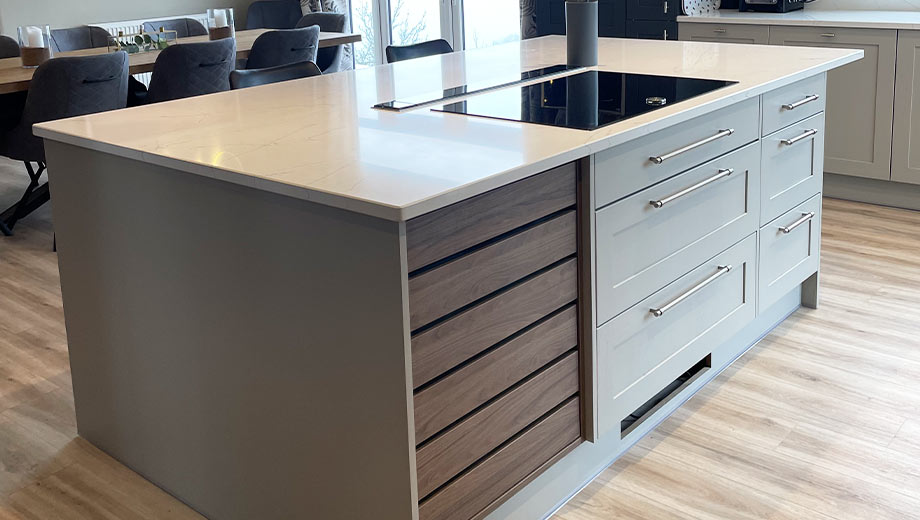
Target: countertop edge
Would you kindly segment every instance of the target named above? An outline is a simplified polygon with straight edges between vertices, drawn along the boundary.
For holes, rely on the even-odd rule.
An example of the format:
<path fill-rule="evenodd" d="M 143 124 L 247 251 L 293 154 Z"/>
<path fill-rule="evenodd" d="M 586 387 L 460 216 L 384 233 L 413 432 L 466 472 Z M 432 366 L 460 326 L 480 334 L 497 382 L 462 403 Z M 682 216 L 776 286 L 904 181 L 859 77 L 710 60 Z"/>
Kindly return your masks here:
<path fill-rule="evenodd" d="M 920 22 L 915 23 L 907 22 L 881 22 L 846 20 L 841 21 L 824 19 L 804 19 L 784 18 L 783 14 L 747 12 L 737 14 L 733 12 L 731 16 L 692 16 L 682 15 L 677 17 L 677 23 L 706 23 L 742 25 L 766 25 L 789 26 L 824 27 L 870 29 L 907 30 L 920 30 Z"/>
<path fill-rule="evenodd" d="M 463 185 L 400 207 L 288 184 L 279 181 L 256 177 L 237 171 L 174 159 L 147 152 L 143 152 L 53 130 L 39 123 L 33 127 L 34 134 L 39 137 L 95 151 L 236 184 L 396 222 L 406 221 L 541 172 L 598 152 L 744 100 L 759 96 L 764 93 L 858 60 L 864 56 L 862 51 L 855 52 L 814 66 L 713 100 L 690 107 L 685 110 L 656 119 L 605 138 L 589 142 L 561 153 Z"/>

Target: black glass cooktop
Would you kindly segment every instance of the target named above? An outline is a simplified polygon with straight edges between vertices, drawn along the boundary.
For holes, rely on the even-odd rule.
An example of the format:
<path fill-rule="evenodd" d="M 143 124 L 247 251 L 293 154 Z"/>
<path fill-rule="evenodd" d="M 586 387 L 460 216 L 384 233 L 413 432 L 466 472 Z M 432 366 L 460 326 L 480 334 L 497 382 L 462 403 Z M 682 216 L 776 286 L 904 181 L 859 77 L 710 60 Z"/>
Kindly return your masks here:
<path fill-rule="evenodd" d="M 588 71 L 518 88 L 511 88 L 485 93 L 432 110 L 468 115 L 587 130 L 593 130 L 710 92 L 737 83 L 732 81 L 633 74 L 598 71 Z"/>
<path fill-rule="evenodd" d="M 376 104 L 373 108 L 384 110 L 400 112 L 414 109 L 424 106 L 438 105 L 448 101 L 452 98 L 462 97 L 485 92 L 526 82 L 544 77 L 548 79 L 567 72 L 585 68 L 583 67 L 568 67 L 564 65 L 554 65 L 520 73 L 520 75 L 513 73 L 506 74 L 502 77 L 492 77 L 485 80 L 459 86 L 441 91 L 427 93 Z"/>

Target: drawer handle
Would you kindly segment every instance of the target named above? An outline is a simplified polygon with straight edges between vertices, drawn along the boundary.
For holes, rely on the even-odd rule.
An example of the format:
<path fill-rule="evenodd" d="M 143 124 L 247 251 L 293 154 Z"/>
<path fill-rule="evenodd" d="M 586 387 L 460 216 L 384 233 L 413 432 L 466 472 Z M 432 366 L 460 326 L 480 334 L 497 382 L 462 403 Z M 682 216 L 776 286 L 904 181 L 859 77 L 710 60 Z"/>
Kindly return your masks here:
<path fill-rule="evenodd" d="M 726 29 L 718 28 L 720 29 L 716 29 L 712 32 L 719 34 L 723 34 L 727 32 L 727 30 Z"/>
<path fill-rule="evenodd" d="M 811 220 L 816 216 L 815 212 L 811 212 L 807 213 L 803 213 L 801 217 L 789 226 L 780 227 L 779 230 L 784 234 L 788 234 L 805 223 Z"/>
<path fill-rule="evenodd" d="M 649 204 L 656 209 L 661 208 L 667 204 L 697 190 L 721 179 L 731 175 L 735 172 L 733 168 L 723 169 L 718 170 L 718 174 L 712 177 L 671 195 L 661 200 L 653 200 L 649 201 Z"/>
<path fill-rule="evenodd" d="M 795 144 L 801 141 L 814 136 L 819 132 L 815 129 L 811 129 L 806 131 L 802 134 L 793 138 L 789 139 L 781 139 L 780 141 L 782 145 L 790 146 Z"/>
<path fill-rule="evenodd" d="M 782 107 L 785 110 L 793 110 L 799 107 L 812 102 L 817 101 L 821 97 L 818 95 L 810 95 L 797 102 L 789 104 L 783 104 Z"/>
<path fill-rule="evenodd" d="M 650 309 L 650 313 L 656 317 L 660 317 L 673 308 L 714 282 L 719 278 L 728 273 L 734 268 L 730 265 L 720 265 L 715 273 L 694 287 L 679 296 L 667 304 L 659 308 L 654 308 Z"/>
<path fill-rule="evenodd" d="M 820 36 L 827 38 L 832 38 L 836 37 L 836 34 L 834 33 L 822 33 Z"/>
<path fill-rule="evenodd" d="M 717 134 L 669 153 L 661 156 L 653 156 L 648 159 L 655 164 L 661 164 L 670 159 L 717 140 L 731 135 L 736 131 L 733 129 L 725 129 L 719 131 Z"/>

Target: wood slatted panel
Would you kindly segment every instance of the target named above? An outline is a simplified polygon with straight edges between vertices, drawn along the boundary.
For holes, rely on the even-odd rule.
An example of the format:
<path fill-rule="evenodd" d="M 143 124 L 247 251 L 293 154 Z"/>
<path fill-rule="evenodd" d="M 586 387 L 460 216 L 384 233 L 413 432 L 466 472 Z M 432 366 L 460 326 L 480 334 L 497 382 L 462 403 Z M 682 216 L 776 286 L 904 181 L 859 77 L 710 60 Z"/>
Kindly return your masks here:
<path fill-rule="evenodd" d="M 571 259 L 483 302 L 417 335 L 412 338 L 413 385 L 417 388 L 569 303 L 577 299 L 577 263 L 575 259 Z"/>
<path fill-rule="evenodd" d="M 467 249 L 546 216 L 575 205 L 576 199 L 576 168 L 573 162 L 552 170 L 486 193 L 408 221 L 406 225 L 406 234 L 409 271 L 413 271 Z"/>
<path fill-rule="evenodd" d="M 410 324 L 413 330 L 438 319 L 558 261 L 576 252 L 576 214 L 573 210 L 443 265 L 414 277 L 409 280 Z"/>
<path fill-rule="evenodd" d="M 576 351 L 571 353 L 449 430 L 438 436 L 417 451 L 418 486 L 419 496 L 424 497 L 503 443 L 566 399 L 577 393 L 579 388 L 578 355 Z"/>
<path fill-rule="evenodd" d="M 573 305 L 496 349 L 416 394 L 414 398 L 416 442 L 420 443 L 507 389 L 577 345 L 577 308 Z"/>
<path fill-rule="evenodd" d="M 519 436 L 489 456 L 421 503 L 419 509 L 420 520 L 469 520 L 488 507 L 562 451 L 581 436 L 579 416 L 580 405 L 578 397 L 573 397 L 557 410 L 537 423 Z"/>

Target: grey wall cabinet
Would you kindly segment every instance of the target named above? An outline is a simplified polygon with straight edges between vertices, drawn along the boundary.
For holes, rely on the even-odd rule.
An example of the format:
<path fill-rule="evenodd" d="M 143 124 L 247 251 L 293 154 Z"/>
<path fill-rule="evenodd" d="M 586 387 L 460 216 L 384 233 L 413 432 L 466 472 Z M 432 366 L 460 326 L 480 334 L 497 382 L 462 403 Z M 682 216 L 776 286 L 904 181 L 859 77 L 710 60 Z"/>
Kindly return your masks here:
<path fill-rule="evenodd" d="M 904 31 L 899 31 L 898 46 L 897 71 L 895 85 L 895 102 L 892 150 L 892 180 L 905 183 L 920 184 L 920 105 L 920 53 L 920 31 Z"/>
<path fill-rule="evenodd" d="M 770 26 L 757 25 L 688 23 L 680 26 L 680 41 L 700 41 L 724 43 L 763 44 L 769 44 Z"/>
<path fill-rule="evenodd" d="M 769 44 L 779 45 L 862 49 L 865 53 L 864 59 L 832 71 L 828 74 L 826 151 L 825 172 L 887 180 L 891 178 L 891 154 L 897 30 L 885 30 L 814 27 L 795 27 L 771 26 Z"/>

